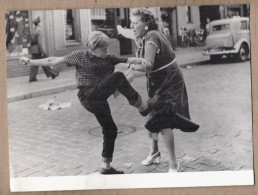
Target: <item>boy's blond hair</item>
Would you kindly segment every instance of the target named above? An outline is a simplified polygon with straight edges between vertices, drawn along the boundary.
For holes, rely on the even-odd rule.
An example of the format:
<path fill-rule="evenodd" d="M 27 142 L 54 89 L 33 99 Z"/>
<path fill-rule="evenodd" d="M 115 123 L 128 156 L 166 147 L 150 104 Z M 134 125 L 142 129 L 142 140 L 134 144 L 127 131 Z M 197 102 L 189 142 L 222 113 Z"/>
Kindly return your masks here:
<path fill-rule="evenodd" d="M 98 48 L 103 48 L 108 47 L 109 43 L 109 37 L 107 35 L 100 31 L 94 31 L 90 33 L 86 45 L 89 49 L 93 51 Z"/>

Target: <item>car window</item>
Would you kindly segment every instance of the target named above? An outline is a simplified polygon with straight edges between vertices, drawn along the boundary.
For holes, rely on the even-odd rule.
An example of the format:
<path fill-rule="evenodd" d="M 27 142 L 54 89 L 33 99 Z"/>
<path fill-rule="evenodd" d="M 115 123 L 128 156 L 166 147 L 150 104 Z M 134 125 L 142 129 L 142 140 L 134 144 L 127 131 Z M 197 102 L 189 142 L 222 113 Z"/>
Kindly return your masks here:
<path fill-rule="evenodd" d="M 213 31 L 220 31 L 225 30 L 229 30 L 229 24 L 223 24 L 219 25 L 214 25 L 213 27 Z"/>
<path fill-rule="evenodd" d="M 241 30 L 247 30 L 248 28 L 248 22 L 246 21 L 241 21 L 241 28 L 240 26 Z"/>

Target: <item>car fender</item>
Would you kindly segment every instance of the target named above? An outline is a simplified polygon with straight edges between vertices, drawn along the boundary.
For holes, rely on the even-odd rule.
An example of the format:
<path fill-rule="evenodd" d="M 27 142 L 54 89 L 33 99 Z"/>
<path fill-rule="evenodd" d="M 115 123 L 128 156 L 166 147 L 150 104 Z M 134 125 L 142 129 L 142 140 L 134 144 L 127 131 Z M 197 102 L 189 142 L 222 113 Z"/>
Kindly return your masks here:
<path fill-rule="evenodd" d="M 242 44 L 242 43 L 246 43 L 247 44 L 249 49 L 250 49 L 250 46 L 247 40 L 245 39 L 241 39 L 234 45 L 234 49 L 238 52 Z"/>

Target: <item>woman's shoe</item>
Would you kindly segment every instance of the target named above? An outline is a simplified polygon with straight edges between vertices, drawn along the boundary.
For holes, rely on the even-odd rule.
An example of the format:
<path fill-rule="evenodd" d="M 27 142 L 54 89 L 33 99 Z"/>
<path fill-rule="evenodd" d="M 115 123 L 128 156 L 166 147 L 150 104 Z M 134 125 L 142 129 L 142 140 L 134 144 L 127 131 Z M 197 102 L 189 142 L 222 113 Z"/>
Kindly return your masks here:
<path fill-rule="evenodd" d="M 159 164 L 161 159 L 161 155 L 159 151 L 158 152 L 154 154 L 151 156 L 150 155 L 146 158 L 148 159 L 143 160 L 141 163 L 142 165 L 147 166 L 155 163 L 158 164 Z"/>
<path fill-rule="evenodd" d="M 177 169 L 170 169 L 170 167 L 168 173 L 172 173 L 181 172 L 179 171 L 180 167 L 180 163 L 177 164 Z"/>

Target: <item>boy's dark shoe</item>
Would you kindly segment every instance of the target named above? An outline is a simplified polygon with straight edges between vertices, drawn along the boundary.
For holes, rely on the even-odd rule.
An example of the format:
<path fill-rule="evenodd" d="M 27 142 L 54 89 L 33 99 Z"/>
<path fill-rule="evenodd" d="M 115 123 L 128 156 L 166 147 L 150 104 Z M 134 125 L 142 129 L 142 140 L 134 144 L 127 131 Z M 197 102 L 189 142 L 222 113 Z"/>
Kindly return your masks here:
<path fill-rule="evenodd" d="M 106 169 L 102 168 L 100 171 L 100 174 L 124 174 L 124 172 L 123 171 L 119 171 L 115 169 L 112 167 L 110 169 Z"/>
<path fill-rule="evenodd" d="M 153 108 L 149 107 L 146 109 L 138 112 L 143 116 L 147 116 L 152 110 L 152 109 Z"/>
<path fill-rule="evenodd" d="M 36 79 L 33 79 L 29 80 L 29 82 L 35 82 L 39 80 Z"/>

